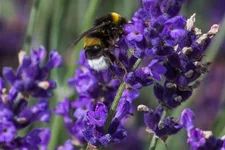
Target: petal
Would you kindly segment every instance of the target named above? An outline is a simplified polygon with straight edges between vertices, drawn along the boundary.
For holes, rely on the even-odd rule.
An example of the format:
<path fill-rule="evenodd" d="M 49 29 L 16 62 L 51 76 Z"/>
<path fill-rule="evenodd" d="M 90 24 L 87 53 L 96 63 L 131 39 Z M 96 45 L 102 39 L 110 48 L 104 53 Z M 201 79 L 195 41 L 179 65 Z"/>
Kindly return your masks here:
<path fill-rule="evenodd" d="M 14 73 L 12 68 L 8 67 L 4 67 L 3 70 L 3 74 L 6 80 L 12 85 L 13 85 L 13 84 L 16 80 L 17 79 L 15 73 Z"/>
<path fill-rule="evenodd" d="M 126 37 L 126 38 L 129 42 L 130 41 L 134 40 L 136 38 L 136 34 L 135 36 L 134 32 L 129 33 Z"/>
<path fill-rule="evenodd" d="M 4 87 L 5 89 L 5 84 L 3 79 L 0 77 L 0 93 Z"/>
<path fill-rule="evenodd" d="M 124 100 L 120 101 L 117 107 L 115 117 L 116 118 L 119 120 L 121 120 L 124 116 L 128 114 L 130 109 L 130 104 L 127 100 Z"/>
<path fill-rule="evenodd" d="M 152 70 L 160 74 L 162 74 L 166 73 L 167 70 L 163 65 L 159 64 L 154 64 L 156 65 L 152 66 Z"/>
<path fill-rule="evenodd" d="M 131 32 L 134 32 L 136 29 L 136 27 L 132 24 L 127 24 L 126 26 L 125 24 L 124 31 L 129 33 Z"/>
<path fill-rule="evenodd" d="M 112 136 L 109 134 L 104 135 L 106 136 L 102 136 L 99 140 L 102 146 L 107 147 L 108 145 L 111 141 L 112 140 Z"/>
<path fill-rule="evenodd" d="M 194 114 L 192 110 L 188 108 L 186 109 L 184 109 L 181 114 L 180 119 L 180 124 L 184 126 L 187 130 L 191 130 L 189 129 L 193 128 Z"/>

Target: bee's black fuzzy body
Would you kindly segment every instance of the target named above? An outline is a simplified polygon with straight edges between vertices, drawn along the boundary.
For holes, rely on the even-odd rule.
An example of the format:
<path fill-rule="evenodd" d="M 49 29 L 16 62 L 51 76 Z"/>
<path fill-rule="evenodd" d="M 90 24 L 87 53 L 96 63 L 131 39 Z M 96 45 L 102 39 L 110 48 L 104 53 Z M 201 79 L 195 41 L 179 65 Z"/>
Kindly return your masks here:
<path fill-rule="evenodd" d="M 123 28 L 126 23 L 127 23 L 126 19 L 120 16 L 119 14 L 115 13 L 111 13 L 96 19 L 93 24 L 95 28 L 96 27 L 100 26 L 99 28 L 95 30 L 90 32 L 85 36 L 84 41 L 84 46 L 86 58 L 91 68 L 97 71 L 105 70 L 105 69 L 109 68 L 112 63 L 116 61 L 116 59 L 114 55 L 110 53 L 108 49 L 115 46 L 115 44 L 122 35 L 123 33 Z"/>

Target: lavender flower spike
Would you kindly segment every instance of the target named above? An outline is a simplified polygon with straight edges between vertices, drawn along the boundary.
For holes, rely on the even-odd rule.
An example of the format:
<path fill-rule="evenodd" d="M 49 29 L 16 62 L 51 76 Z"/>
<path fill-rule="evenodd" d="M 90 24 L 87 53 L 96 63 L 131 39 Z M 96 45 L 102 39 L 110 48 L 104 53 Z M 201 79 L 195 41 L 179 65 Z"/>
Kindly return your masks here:
<path fill-rule="evenodd" d="M 151 133 L 153 133 L 157 136 L 163 140 L 165 140 L 167 136 L 175 134 L 180 131 L 180 130 L 182 127 L 177 119 L 172 117 L 167 117 L 163 120 L 161 120 L 162 115 L 164 110 L 161 106 L 158 106 L 155 111 L 154 111 L 150 109 L 146 107 L 148 106 L 143 105 L 139 105 L 138 107 L 138 111 L 144 111 L 144 120 L 145 124 L 147 127 L 147 131 Z"/>
<path fill-rule="evenodd" d="M 59 67 L 62 62 L 62 58 L 58 53 L 56 50 L 51 51 L 50 54 L 49 58 L 46 64 L 42 64 L 46 56 L 46 51 L 44 47 L 41 47 L 37 50 L 32 50 L 31 52 L 31 56 L 27 56 L 23 55 L 20 59 L 21 64 L 20 65 L 17 70 L 17 72 L 13 72 L 12 68 L 6 67 L 4 67 L 3 72 L 3 74 L 5 78 L 17 91 L 21 93 L 25 96 L 29 96 L 30 95 L 37 98 L 47 98 L 53 95 L 51 92 L 54 88 L 56 88 L 56 84 L 55 81 L 50 80 L 49 81 L 48 76 L 50 72 L 53 68 Z"/>
<path fill-rule="evenodd" d="M 56 86 L 55 81 L 48 79 L 48 75 L 53 67 L 58 67 L 61 63 L 62 59 L 58 52 L 54 50 L 50 54 L 50 58 L 46 64 L 42 64 L 44 60 L 46 53 L 45 49 L 42 47 L 37 51 L 33 50 L 31 53 L 31 56 L 25 56 L 24 53 L 20 53 L 19 60 L 21 64 L 20 65 L 15 73 L 13 72 L 12 68 L 4 67 L 3 72 L 5 78 L 11 86 L 8 90 L 6 87 L 5 81 L 0 77 L 0 109 L 1 107 L 0 116 L 0 149 L 23 149 L 46 150 L 50 139 L 50 130 L 42 128 L 36 128 L 25 136 L 20 137 L 17 134 L 20 130 L 25 128 L 38 121 L 43 122 L 48 122 L 50 118 L 51 114 L 49 107 L 48 97 L 51 96 L 51 92 Z M 28 105 L 28 99 L 31 95 L 34 98 L 38 98 L 38 101 L 32 105 Z"/>
<path fill-rule="evenodd" d="M 207 149 L 211 150 L 221 149 L 221 150 L 225 148 L 224 146 L 225 140 L 214 137 L 212 132 L 210 131 L 204 131 L 200 129 L 195 127 L 193 123 L 194 123 L 194 113 L 189 109 L 184 109 L 180 118 L 180 122 L 181 124 L 187 131 L 188 138 L 187 143 L 190 145 L 191 149 L 196 150 Z"/>

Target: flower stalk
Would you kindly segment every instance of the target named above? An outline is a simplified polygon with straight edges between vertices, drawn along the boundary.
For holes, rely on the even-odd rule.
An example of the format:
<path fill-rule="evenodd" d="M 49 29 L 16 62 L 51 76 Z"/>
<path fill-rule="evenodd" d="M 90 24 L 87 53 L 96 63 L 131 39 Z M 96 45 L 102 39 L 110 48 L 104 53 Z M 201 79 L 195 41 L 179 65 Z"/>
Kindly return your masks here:
<path fill-rule="evenodd" d="M 32 39 L 32 37 L 35 29 L 35 25 L 37 20 L 38 13 L 41 0 L 33 0 L 33 3 L 30 16 L 28 25 L 27 30 L 26 36 L 25 37 L 25 41 L 23 46 L 23 50 L 27 51 L 28 53 L 30 50 Z"/>
<path fill-rule="evenodd" d="M 105 131 L 107 131 L 110 125 L 110 123 L 115 113 L 117 107 L 119 103 L 121 97 L 125 88 L 126 83 L 125 82 L 121 83 L 121 84 L 118 90 L 114 100 L 110 109 L 109 115 L 106 121 L 105 127 Z"/>
<path fill-rule="evenodd" d="M 158 137 L 154 134 L 151 141 L 150 145 L 149 150 L 155 150 L 157 145 L 158 139 Z M 160 120 L 160 122 L 164 120 L 166 117 L 168 109 L 166 108 L 164 108 L 163 114 Z"/>
<path fill-rule="evenodd" d="M 106 121 L 105 127 L 105 131 L 107 131 L 110 125 L 110 121 L 111 122 L 114 115 L 117 107 L 121 98 L 122 95 L 125 88 L 126 84 L 124 81 L 123 83 L 120 84 L 122 85 L 120 85 L 114 100 L 110 109 L 109 115 Z M 136 70 L 141 63 L 142 61 L 142 59 L 138 59 L 135 63 L 132 69 L 135 70 Z"/>

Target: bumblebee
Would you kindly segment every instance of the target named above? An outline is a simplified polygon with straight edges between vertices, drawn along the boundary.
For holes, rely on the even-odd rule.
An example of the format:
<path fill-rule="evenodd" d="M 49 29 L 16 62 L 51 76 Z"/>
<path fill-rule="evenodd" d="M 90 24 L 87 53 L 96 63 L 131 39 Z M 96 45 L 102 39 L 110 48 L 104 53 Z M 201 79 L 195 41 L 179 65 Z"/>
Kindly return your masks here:
<path fill-rule="evenodd" d="M 70 46 L 73 45 L 77 44 L 83 37 L 84 39 L 84 45 L 85 55 L 89 65 L 93 69 L 97 71 L 100 71 L 108 69 L 113 63 L 117 63 L 118 64 L 125 70 L 125 68 L 120 61 L 116 59 L 116 58 L 109 50 L 109 48 L 113 48 L 116 47 L 116 43 L 120 38 L 122 35 L 124 31 L 123 30 L 124 25 L 127 23 L 126 19 L 118 14 L 113 12 L 114 13 L 107 14 L 94 20 L 93 27 L 80 35 Z"/>

